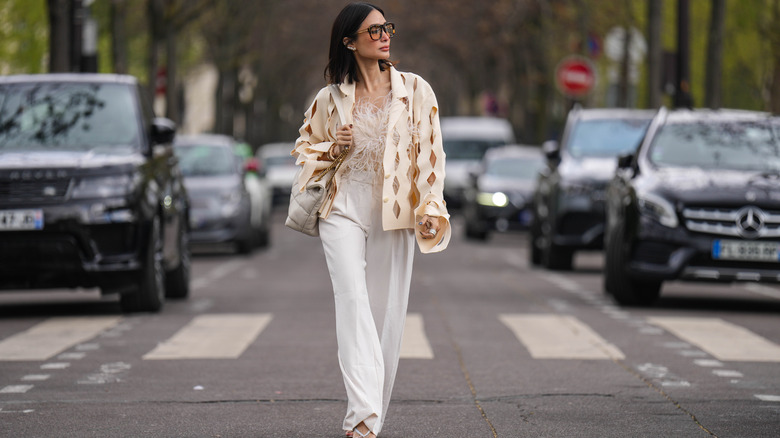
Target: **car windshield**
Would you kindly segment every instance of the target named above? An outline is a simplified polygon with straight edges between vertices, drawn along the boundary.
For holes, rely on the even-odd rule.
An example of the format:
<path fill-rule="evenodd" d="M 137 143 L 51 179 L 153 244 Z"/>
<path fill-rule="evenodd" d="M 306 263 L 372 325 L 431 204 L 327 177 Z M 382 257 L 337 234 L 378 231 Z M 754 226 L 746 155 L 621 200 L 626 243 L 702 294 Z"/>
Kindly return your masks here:
<path fill-rule="evenodd" d="M 229 148 L 209 145 L 178 145 L 174 148 L 179 161 L 179 166 L 183 175 L 187 177 L 196 176 L 212 176 L 233 175 L 238 172 L 238 167 L 235 156 Z"/>
<path fill-rule="evenodd" d="M 654 139 L 649 152 L 650 160 L 658 166 L 690 167 L 766 171 L 780 171 L 780 144 L 777 128 L 765 122 L 745 121 L 741 122 L 705 122 L 668 124 L 660 128 Z"/>
<path fill-rule="evenodd" d="M 488 162 L 484 174 L 500 178 L 522 179 L 531 180 L 535 179 L 539 171 L 543 167 L 544 163 L 543 158 L 515 157 L 503 158 L 492 160 Z"/>
<path fill-rule="evenodd" d="M 294 166 L 296 161 L 295 157 L 289 155 L 279 155 L 269 156 L 264 159 L 264 163 L 268 166 Z"/>
<path fill-rule="evenodd" d="M 444 140 L 443 145 L 447 160 L 481 160 L 487 150 L 493 147 L 504 145 L 504 141 L 499 140 L 458 139 L 460 140 Z"/>
<path fill-rule="evenodd" d="M 585 120 L 577 123 L 572 133 L 567 147 L 570 154 L 576 158 L 587 157 L 615 157 L 627 153 L 631 153 L 635 151 L 649 124 L 649 119 L 603 119 L 599 120 Z"/>
<path fill-rule="evenodd" d="M 0 84 L 0 149 L 29 150 L 36 149 L 89 150 L 97 147 L 124 146 L 140 146 L 138 116 L 131 87 L 127 85 L 86 83 L 15 83 L 11 84 Z"/>

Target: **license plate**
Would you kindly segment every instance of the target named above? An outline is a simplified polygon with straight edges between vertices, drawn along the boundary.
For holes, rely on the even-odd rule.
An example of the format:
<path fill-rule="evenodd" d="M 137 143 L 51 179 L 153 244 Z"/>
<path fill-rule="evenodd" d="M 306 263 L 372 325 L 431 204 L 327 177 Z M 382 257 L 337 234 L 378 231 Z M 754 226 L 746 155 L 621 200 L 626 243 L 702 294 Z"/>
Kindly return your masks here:
<path fill-rule="evenodd" d="M 776 242 L 742 241 L 736 240 L 716 240 L 713 245 L 712 252 L 713 259 L 724 260 L 741 260 L 752 261 L 775 262 L 780 261 L 780 243 Z"/>
<path fill-rule="evenodd" d="M 43 229 L 43 211 L 39 209 L 29 209 L 25 210 L 0 210 L 0 231 L 34 230 L 39 230 Z"/>

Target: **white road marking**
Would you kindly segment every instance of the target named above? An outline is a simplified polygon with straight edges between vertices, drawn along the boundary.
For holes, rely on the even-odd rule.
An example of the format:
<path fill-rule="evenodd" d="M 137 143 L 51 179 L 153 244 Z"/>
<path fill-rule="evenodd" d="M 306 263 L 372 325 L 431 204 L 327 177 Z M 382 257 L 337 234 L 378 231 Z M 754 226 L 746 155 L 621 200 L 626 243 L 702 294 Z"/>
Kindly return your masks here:
<path fill-rule="evenodd" d="M 559 275 L 552 274 L 544 275 L 544 276 L 549 282 L 553 283 L 560 288 L 566 291 L 572 292 L 576 292 L 580 290 L 581 286 L 574 281 Z"/>
<path fill-rule="evenodd" d="M 81 344 L 76 346 L 75 349 L 78 351 L 94 351 L 99 349 L 101 346 L 97 343 L 87 343 L 85 344 Z"/>
<path fill-rule="evenodd" d="M 59 370 L 68 368 L 70 365 L 70 363 L 64 362 L 56 362 L 52 363 L 47 363 L 40 366 L 40 369 L 55 370 Z"/>
<path fill-rule="evenodd" d="M 9 394 L 11 393 L 16 394 L 25 393 L 29 391 L 30 389 L 34 388 L 34 385 L 10 385 L 0 389 L 0 393 Z"/>
<path fill-rule="evenodd" d="M 719 360 L 726 361 L 780 362 L 780 346 L 744 328 L 717 318 L 661 317 L 648 318 L 648 321 L 663 328 L 689 343 L 694 344 Z"/>
<path fill-rule="evenodd" d="M 71 353 L 64 353 L 57 356 L 58 361 L 59 360 L 79 360 L 84 358 L 86 354 L 87 353 L 81 352 L 73 352 Z"/>
<path fill-rule="evenodd" d="M 24 381 L 44 381 L 49 379 L 51 375 L 45 374 L 33 374 L 31 375 L 27 375 L 23 376 L 21 380 Z"/>
<path fill-rule="evenodd" d="M 744 377 L 743 373 L 737 371 L 731 370 L 713 370 L 712 373 L 720 377 L 726 377 L 739 378 Z"/>
<path fill-rule="evenodd" d="M 717 360 L 709 359 L 696 359 L 698 360 L 694 360 L 694 363 L 699 366 L 704 367 L 722 367 L 723 363 Z"/>
<path fill-rule="evenodd" d="M 31 413 L 36 411 L 32 409 L 27 409 L 20 411 L 11 411 L 3 410 L 3 408 L 0 408 L 0 414 L 3 414 L 20 413 L 26 414 Z"/>
<path fill-rule="evenodd" d="M 759 399 L 763 401 L 772 402 L 780 402 L 780 395 L 771 395 L 755 394 L 754 396 Z"/>
<path fill-rule="evenodd" d="M 510 328 L 521 343 L 528 349 L 531 356 L 537 359 L 591 359 L 596 360 L 625 359 L 623 353 L 615 346 L 604 339 L 576 318 L 571 316 L 555 314 L 503 314 L 498 317 L 506 326 Z"/>
<path fill-rule="evenodd" d="M 115 362 L 101 365 L 99 372 L 91 374 L 77 381 L 78 384 L 104 384 L 108 383 L 121 382 L 123 378 L 131 368 L 131 365 L 123 362 Z"/>
<path fill-rule="evenodd" d="M 172 359 L 217 359 L 238 358 L 243 352 L 256 338 L 273 318 L 271 314 L 211 314 L 198 316 L 168 340 L 158 345 L 155 349 L 142 357 L 147 360 Z"/>
<path fill-rule="evenodd" d="M 691 386 L 690 382 L 683 380 L 672 374 L 666 366 L 658 364 L 648 363 L 637 365 L 637 370 L 641 372 L 644 375 L 658 382 L 661 386 L 668 387 L 689 387 Z"/>
<path fill-rule="evenodd" d="M 46 360 L 77 344 L 93 338 L 103 331 L 117 324 L 122 318 L 118 317 L 64 317 L 52 318 L 40 323 L 21 333 L 12 336 L 0 341 L 0 361 L 35 361 Z"/>
<path fill-rule="evenodd" d="M 200 277 L 193 279 L 190 285 L 192 290 L 196 290 L 201 289 L 240 268 L 245 262 L 238 260 L 233 260 L 233 261 L 221 264 L 216 267 L 202 277 Z"/>
<path fill-rule="evenodd" d="M 433 359 L 434 355 L 430 344 L 425 332 L 423 320 L 421 315 L 417 313 L 409 313 L 406 317 L 406 321 L 401 344 L 400 357 L 408 359 Z"/>
<path fill-rule="evenodd" d="M 780 291 L 776 288 L 771 287 L 764 285 L 752 283 L 749 283 L 744 286 L 744 288 L 752 292 L 765 296 L 773 298 L 780 299 Z"/>

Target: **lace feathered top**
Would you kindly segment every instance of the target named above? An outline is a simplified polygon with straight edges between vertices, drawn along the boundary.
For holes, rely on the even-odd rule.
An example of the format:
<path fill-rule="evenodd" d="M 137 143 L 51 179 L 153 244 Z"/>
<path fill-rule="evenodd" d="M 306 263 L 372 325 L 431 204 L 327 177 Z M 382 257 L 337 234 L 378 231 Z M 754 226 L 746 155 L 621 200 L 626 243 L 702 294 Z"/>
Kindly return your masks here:
<path fill-rule="evenodd" d="M 347 171 L 345 175 L 349 178 L 351 173 L 372 174 L 381 172 L 386 139 L 388 128 L 388 122 L 393 93 L 389 93 L 378 107 L 367 98 L 357 99 L 353 111 L 353 126 L 352 130 L 353 140 L 353 149 L 344 164 Z"/>

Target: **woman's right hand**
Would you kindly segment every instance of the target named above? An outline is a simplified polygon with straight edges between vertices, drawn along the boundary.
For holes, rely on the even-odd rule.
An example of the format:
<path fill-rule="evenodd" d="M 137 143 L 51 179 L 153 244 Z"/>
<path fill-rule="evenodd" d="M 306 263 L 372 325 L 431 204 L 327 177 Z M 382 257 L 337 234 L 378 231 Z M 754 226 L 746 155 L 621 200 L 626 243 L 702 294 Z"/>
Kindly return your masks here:
<path fill-rule="evenodd" d="M 339 127 L 337 131 L 336 136 L 337 141 L 331 146 L 329 153 L 334 158 L 339 156 L 343 151 L 348 150 L 352 145 L 352 124 Z"/>

